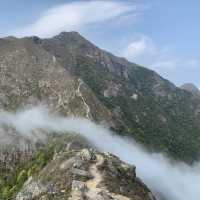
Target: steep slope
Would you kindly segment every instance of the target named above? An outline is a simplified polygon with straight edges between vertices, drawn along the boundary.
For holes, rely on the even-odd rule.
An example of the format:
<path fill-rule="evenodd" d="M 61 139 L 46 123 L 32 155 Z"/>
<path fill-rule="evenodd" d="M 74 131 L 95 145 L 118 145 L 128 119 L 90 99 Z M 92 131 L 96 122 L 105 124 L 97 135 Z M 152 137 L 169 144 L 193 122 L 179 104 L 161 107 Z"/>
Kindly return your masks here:
<path fill-rule="evenodd" d="M 14 111 L 40 104 L 47 105 L 53 113 L 59 113 L 65 116 L 72 116 L 89 118 L 96 122 L 104 124 L 122 134 L 128 134 L 151 149 L 168 153 L 176 158 L 191 162 L 199 158 L 200 144 L 200 105 L 199 98 L 188 92 L 178 88 L 152 71 L 117 57 L 96 47 L 77 33 L 71 32 L 61 34 L 50 39 L 42 39 L 35 37 L 18 39 L 13 37 L 0 39 L 0 110 Z M 80 149 L 91 146 L 81 138 L 71 146 L 79 144 L 81 148 L 75 149 L 70 147 L 69 140 L 74 139 L 69 136 L 48 136 L 49 143 L 44 144 L 39 141 L 33 141 L 25 135 L 20 135 L 15 129 L 8 126 L 1 126 L 0 133 L 0 199 L 8 199 L 17 193 L 16 199 L 63 199 L 70 198 L 109 199 L 128 200 L 126 199 L 150 200 L 155 199 L 148 189 L 135 175 L 135 169 L 109 154 L 97 152 L 92 153 L 88 150 Z M 85 151 L 89 154 L 91 159 L 85 160 L 80 156 Z M 37 135 L 42 135 L 38 131 Z"/>
<path fill-rule="evenodd" d="M 65 116 L 87 117 L 101 123 L 106 123 L 110 126 L 114 126 L 111 113 L 96 97 L 86 84 L 82 81 L 73 76 L 57 62 L 55 56 L 50 54 L 46 51 L 28 39 L 17 39 L 9 36 L 8 38 L 0 39 L 0 110 L 14 111 L 40 104 L 48 105 L 52 112 L 58 112 Z M 5 189 L 2 185 L 6 186 L 10 185 L 18 172 L 19 168 L 35 157 L 36 151 L 42 145 L 40 144 L 35 148 L 34 141 L 24 135 L 18 134 L 16 130 L 10 127 L 5 126 L 1 126 L 0 131 L 0 194 Z M 40 138 L 40 133 L 34 133 Z"/>
<path fill-rule="evenodd" d="M 80 77 L 92 90 L 96 96 L 112 113 L 116 126 L 116 130 L 122 134 L 126 133 L 132 136 L 138 141 L 144 144 L 153 150 L 163 151 L 178 159 L 190 162 L 199 159 L 200 149 L 200 102 L 194 95 L 178 88 L 168 81 L 159 76 L 155 72 L 129 62 L 125 59 L 116 57 L 111 54 L 100 49 L 75 32 L 64 32 L 59 35 L 52 38 L 42 40 L 36 37 L 28 38 L 33 42 L 54 55 L 59 64 L 76 76 Z"/>
<path fill-rule="evenodd" d="M 31 41 L 27 39 L 6 38 L 0 40 L 0 108 L 5 110 L 14 111 L 30 106 L 41 104 L 47 105 L 53 112 L 59 112 L 66 116 L 72 116 L 87 117 L 99 122 L 107 121 L 108 124 L 112 125 L 112 121 L 110 111 L 100 103 L 93 93 L 82 80 L 80 80 L 70 74 L 67 70 L 60 66 L 55 57 L 36 45 Z"/>
<path fill-rule="evenodd" d="M 47 141 L 46 145 L 37 150 L 37 154 L 30 161 L 19 166 L 15 175 L 9 178 L 13 180 L 8 184 L 5 182 L 8 181 L 0 176 L 0 199 L 3 200 L 13 199 L 18 200 L 37 200 L 41 199 L 45 200 L 58 199 L 81 200 L 86 199 L 90 200 L 94 199 L 109 200 L 155 200 L 154 196 L 148 188 L 136 175 L 136 170 L 135 166 L 129 165 L 123 162 L 113 155 L 96 151 L 87 140 L 77 135 L 66 133 L 68 134 L 51 135 Z"/>

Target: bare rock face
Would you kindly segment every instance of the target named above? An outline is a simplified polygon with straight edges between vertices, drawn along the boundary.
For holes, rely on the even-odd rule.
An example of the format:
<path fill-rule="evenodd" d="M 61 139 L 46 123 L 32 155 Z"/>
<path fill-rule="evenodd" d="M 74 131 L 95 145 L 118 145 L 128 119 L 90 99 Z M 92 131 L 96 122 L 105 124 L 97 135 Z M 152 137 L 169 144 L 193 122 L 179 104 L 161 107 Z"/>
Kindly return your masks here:
<path fill-rule="evenodd" d="M 120 84 L 116 84 L 111 82 L 110 81 L 107 85 L 106 91 L 105 89 L 103 93 L 104 97 L 108 98 L 111 97 L 117 97 L 119 95 L 120 91 L 121 84 L 120 86 Z"/>
<path fill-rule="evenodd" d="M 133 200 L 154 200 L 155 198 L 147 187 L 137 179 L 136 174 L 135 167 L 127 164 L 121 161 L 116 157 L 110 154 L 105 154 L 86 148 L 78 151 L 60 152 L 55 159 L 50 162 L 39 174 L 32 177 L 26 182 L 21 190 L 16 196 L 16 200 L 32 200 L 36 199 L 40 200 L 45 199 L 58 199 L 81 200 L 87 199 L 88 200 Z M 63 163 L 68 163 L 67 167 L 63 168 Z M 76 172 L 80 171 L 83 173 L 74 173 L 76 168 Z M 81 165 L 77 165 L 78 162 Z"/>

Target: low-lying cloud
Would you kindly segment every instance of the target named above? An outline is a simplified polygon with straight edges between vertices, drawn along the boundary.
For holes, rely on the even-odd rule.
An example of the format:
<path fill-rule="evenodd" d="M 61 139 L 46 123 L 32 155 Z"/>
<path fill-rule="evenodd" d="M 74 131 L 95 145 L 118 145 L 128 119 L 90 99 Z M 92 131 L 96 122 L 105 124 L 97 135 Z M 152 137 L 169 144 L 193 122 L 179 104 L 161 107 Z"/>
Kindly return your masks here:
<path fill-rule="evenodd" d="M 52 115 L 45 107 L 36 107 L 28 110 L 20 111 L 16 113 L 9 113 L 4 111 L 0 112 L 0 126 L 7 125 L 16 129 L 21 134 L 30 137 L 33 132 L 39 130 L 62 133 L 68 132 L 72 132 L 80 134 L 85 137 L 95 146 L 100 150 L 110 152 L 118 156 L 124 161 L 135 165 L 137 169 L 137 174 L 151 189 L 156 194 L 160 194 L 167 200 L 198 200 L 200 196 L 200 192 L 199 188 L 200 184 L 200 168 L 199 164 L 192 166 L 188 166 L 183 163 L 173 163 L 161 154 L 153 153 L 149 153 L 133 141 L 129 139 L 120 137 L 114 134 L 107 129 L 96 124 L 87 119 L 79 118 L 65 118 L 58 115 Z"/>

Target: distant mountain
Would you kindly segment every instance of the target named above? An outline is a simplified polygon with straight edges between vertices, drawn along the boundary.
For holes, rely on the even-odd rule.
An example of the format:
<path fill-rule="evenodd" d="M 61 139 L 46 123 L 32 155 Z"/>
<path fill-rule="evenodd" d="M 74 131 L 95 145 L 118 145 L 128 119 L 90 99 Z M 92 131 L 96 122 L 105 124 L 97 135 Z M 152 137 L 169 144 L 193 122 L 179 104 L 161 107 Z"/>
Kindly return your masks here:
<path fill-rule="evenodd" d="M 180 87 L 180 88 L 185 90 L 191 93 L 195 96 L 196 96 L 200 97 L 200 91 L 194 84 L 190 83 L 186 83 L 184 84 Z"/>

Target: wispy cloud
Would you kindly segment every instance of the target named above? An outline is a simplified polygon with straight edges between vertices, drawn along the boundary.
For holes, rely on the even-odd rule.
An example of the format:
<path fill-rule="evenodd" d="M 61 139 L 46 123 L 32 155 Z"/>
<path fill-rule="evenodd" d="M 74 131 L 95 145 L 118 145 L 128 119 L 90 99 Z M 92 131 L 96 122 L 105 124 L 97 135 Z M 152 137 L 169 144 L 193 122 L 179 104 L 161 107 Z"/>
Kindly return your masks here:
<path fill-rule="evenodd" d="M 18 36 L 37 35 L 41 37 L 50 37 L 62 31 L 68 31 L 75 30 L 79 31 L 79 30 L 84 28 L 85 26 L 98 24 L 106 22 L 110 20 L 123 18 L 127 16 L 132 15 L 137 10 L 137 6 L 129 1 L 114 1 L 110 0 L 106 1 L 102 0 L 96 0 L 92 1 L 74 1 L 74 2 L 61 5 L 52 8 L 44 12 L 35 23 L 26 26 L 18 29 L 10 34 Z"/>
<path fill-rule="evenodd" d="M 128 44 L 124 49 L 122 53 L 123 56 L 131 60 L 137 59 L 142 57 L 145 56 L 154 56 L 158 54 L 158 52 L 156 48 L 151 39 L 146 36 L 140 36 L 139 38 L 135 39 Z"/>
<path fill-rule="evenodd" d="M 186 58 L 182 59 L 178 57 L 173 56 L 171 51 L 169 47 L 158 47 L 153 40 L 149 37 L 145 35 L 141 35 L 139 36 L 138 36 L 126 45 L 124 49 L 122 50 L 121 55 L 132 61 L 150 68 L 157 71 L 162 74 L 167 74 L 180 71 L 181 70 L 189 70 L 193 69 L 193 70 L 197 69 L 200 65 L 200 60 L 198 59 L 188 59 Z"/>

